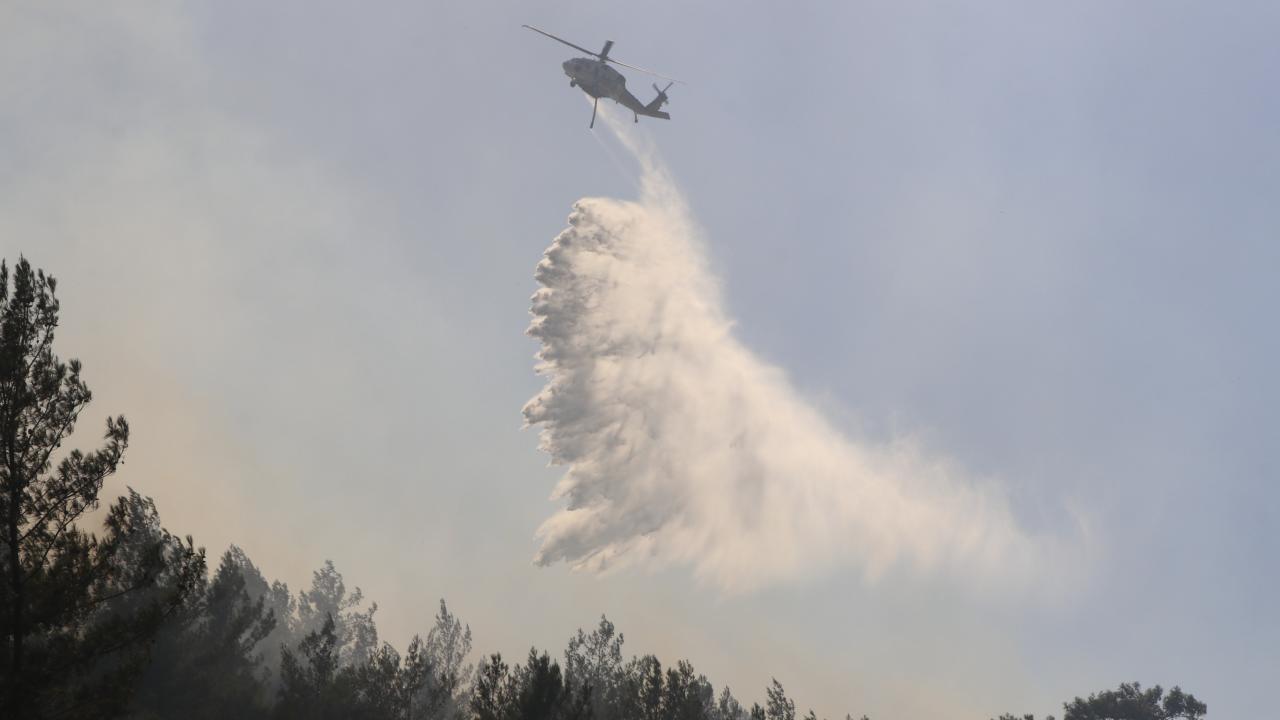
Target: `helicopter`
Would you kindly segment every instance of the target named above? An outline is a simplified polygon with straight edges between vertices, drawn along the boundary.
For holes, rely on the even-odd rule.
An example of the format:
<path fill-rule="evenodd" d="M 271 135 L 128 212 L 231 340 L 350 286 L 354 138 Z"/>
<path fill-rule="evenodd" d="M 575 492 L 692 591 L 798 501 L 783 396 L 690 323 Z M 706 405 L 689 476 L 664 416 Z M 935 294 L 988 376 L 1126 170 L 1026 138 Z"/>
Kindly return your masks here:
<path fill-rule="evenodd" d="M 614 43 L 610 40 L 606 41 L 601 51 L 596 53 L 530 25 L 522 26 L 592 56 L 591 58 L 573 58 L 562 63 L 563 70 L 570 79 L 569 87 L 578 87 L 593 99 L 593 110 L 589 128 L 593 128 L 600 97 L 607 97 L 631 110 L 636 123 L 640 115 L 662 119 L 670 119 L 669 113 L 661 111 L 662 106 L 668 103 L 667 90 L 678 81 L 611 58 L 609 53 Z M 659 89 L 655 82 L 652 86 L 658 95 L 650 103 L 644 104 L 626 89 L 626 79 L 620 72 L 609 66 L 609 62 L 669 81 L 666 87 Z"/>

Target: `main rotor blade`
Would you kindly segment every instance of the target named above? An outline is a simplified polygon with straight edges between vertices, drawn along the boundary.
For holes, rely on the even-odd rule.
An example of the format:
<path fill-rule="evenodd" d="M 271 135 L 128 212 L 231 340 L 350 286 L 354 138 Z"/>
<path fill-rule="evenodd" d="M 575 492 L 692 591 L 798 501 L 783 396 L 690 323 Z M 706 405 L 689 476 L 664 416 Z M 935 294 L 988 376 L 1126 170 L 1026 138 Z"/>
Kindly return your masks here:
<path fill-rule="evenodd" d="M 676 83 L 684 84 L 683 81 L 677 80 L 642 68 L 624 63 L 611 58 L 606 58 L 607 62 L 612 63 L 648 74 L 658 78 L 664 79 Z"/>
<path fill-rule="evenodd" d="M 522 27 L 527 28 L 564 44 L 594 57 L 600 57 L 599 53 L 587 49 L 567 41 L 535 27 L 527 25 L 522 25 Z"/>

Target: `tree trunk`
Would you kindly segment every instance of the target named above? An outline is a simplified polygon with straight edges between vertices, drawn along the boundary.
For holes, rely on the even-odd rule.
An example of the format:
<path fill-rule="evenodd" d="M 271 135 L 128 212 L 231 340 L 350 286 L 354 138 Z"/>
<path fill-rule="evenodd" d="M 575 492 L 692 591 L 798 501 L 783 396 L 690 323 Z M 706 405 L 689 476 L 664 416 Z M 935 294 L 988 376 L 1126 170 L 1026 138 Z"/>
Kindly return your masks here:
<path fill-rule="evenodd" d="M 9 707 L 14 717 L 21 717 L 21 698 L 23 659 L 23 642 L 24 638 L 23 617 L 24 591 L 19 549 L 19 520 L 21 516 L 22 482 L 21 476 L 10 462 L 9 473 L 10 486 L 8 515 L 5 519 L 8 533 L 9 556 L 8 561 L 10 570 L 9 585 L 13 605 L 11 613 L 11 633 L 10 690 Z"/>

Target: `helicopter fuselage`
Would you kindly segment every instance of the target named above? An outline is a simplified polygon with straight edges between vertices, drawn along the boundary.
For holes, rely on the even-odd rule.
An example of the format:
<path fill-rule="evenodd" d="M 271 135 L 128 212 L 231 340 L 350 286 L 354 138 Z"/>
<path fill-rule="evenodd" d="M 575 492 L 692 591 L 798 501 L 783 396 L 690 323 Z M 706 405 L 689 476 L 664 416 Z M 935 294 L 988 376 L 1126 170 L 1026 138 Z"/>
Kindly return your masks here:
<path fill-rule="evenodd" d="M 578 87 L 593 98 L 609 98 L 623 103 L 623 98 L 628 96 L 625 77 L 606 63 L 595 59 L 583 58 L 576 58 L 565 61 L 561 66 L 570 80 L 571 87 Z"/>

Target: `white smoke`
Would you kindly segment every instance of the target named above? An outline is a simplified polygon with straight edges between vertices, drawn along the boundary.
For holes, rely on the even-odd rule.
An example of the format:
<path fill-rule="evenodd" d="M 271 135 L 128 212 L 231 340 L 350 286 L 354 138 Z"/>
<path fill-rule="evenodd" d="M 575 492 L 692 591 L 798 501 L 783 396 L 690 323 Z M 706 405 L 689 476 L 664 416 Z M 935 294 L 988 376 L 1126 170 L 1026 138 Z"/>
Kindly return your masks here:
<path fill-rule="evenodd" d="M 566 562 L 593 573 L 629 564 L 687 564 L 701 578 L 729 591 L 745 590 L 842 566 L 858 566 L 872 579 L 898 564 L 920 574 L 961 574 L 987 587 L 1023 585 L 1042 560 L 1040 548 L 1019 529 L 1001 495 L 970 481 L 905 442 L 873 447 L 848 440 L 801 398 L 782 372 L 761 360 L 735 338 L 694 222 L 654 150 L 614 128 L 643 169 L 639 202 L 588 198 L 576 202 L 567 227 L 554 241 L 537 267 L 530 334 L 542 343 L 539 368 L 548 385 L 523 408 L 528 424 L 541 426 L 541 448 L 567 469 L 552 497 L 568 503 L 541 525 L 537 563 Z"/>

